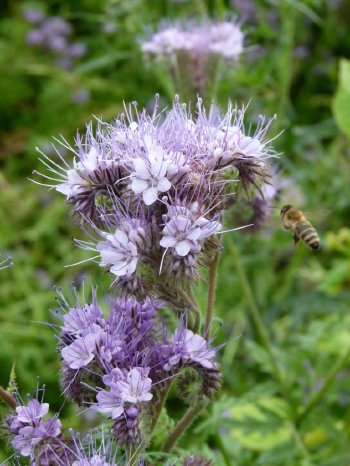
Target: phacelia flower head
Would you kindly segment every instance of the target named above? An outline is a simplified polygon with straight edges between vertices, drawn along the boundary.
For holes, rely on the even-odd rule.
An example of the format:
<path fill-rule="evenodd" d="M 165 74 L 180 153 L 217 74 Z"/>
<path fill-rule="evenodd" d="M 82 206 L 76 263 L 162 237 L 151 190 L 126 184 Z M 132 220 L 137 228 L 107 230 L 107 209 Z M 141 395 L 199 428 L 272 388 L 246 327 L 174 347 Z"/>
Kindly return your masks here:
<path fill-rule="evenodd" d="M 266 122 L 262 116 L 253 130 L 245 130 L 245 109 L 230 104 L 224 114 L 213 104 L 207 112 L 200 99 L 194 113 L 177 99 L 169 111 L 159 111 L 157 107 L 152 115 L 138 111 L 136 104 L 126 108 L 112 125 L 99 121 L 95 131 L 90 123 L 85 137 L 77 136 L 75 148 L 62 140 L 63 146 L 74 154 L 74 161 L 71 165 L 61 155 L 57 162 L 44 155 L 42 160 L 51 172 L 43 177 L 50 180 L 49 186 L 62 193 L 77 215 L 96 232 L 99 238 L 92 242 L 76 241 L 80 246 L 95 252 L 100 265 L 114 276 L 114 282 L 129 290 L 153 289 L 156 293 L 160 283 L 159 275 L 169 275 L 177 279 L 192 280 L 199 276 L 199 267 L 208 263 L 212 254 L 220 248 L 219 236 L 223 233 L 222 218 L 227 207 L 237 201 L 240 186 L 249 193 L 261 190 L 267 176 L 267 162 L 275 153 L 266 135 L 272 120 Z"/>
<path fill-rule="evenodd" d="M 5 418 L 5 425 L 12 439 L 11 443 L 14 449 L 23 457 L 30 457 L 32 461 L 35 457 L 37 464 L 44 465 L 54 464 L 51 462 L 56 460 L 56 464 L 64 464 L 64 461 L 68 462 L 69 453 L 66 444 L 61 438 L 61 423 L 57 415 L 44 420 L 49 410 L 49 405 L 40 401 L 36 398 L 32 398 L 25 404 L 17 406 L 14 413 Z"/>
<path fill-rule="evenodd" d="M 226 68 L 237 61 L 243 51 L 244 36 L 238 24 L 228 21 L 207 21 L 200 23 L 192 21 L 185 21 L 173 23 L 162 23 L 157 31 L 141 44 L 141 50 L 146 55 L 160 59 L 168 65 L 169 71 L 177 87 L 182 89 L 191 98 L 195 99 L 198 94 L 205 98 L 209 93 L 208 87 L 213 84 L 217 67 L 221 58 L 226 61 Z"/>
<path fill-rule="evenodd" d="M 146 53 L 162 56 L 181 52 L 190 54 L 194 57 L 199 57 L 213 55 L 220 55 L 227 59 L 232 60 L 237 59 L 243 50 L 243 45 L 244 35 L 237 24 L 228 21 L 214 22 L 207 21 L 203 23 L 195 23 L 191 21 L 179 22 L 172 24 L 162 24 L 158 32 L 154 33 L 149 39 L 141 44 L 141 50 Z"/>

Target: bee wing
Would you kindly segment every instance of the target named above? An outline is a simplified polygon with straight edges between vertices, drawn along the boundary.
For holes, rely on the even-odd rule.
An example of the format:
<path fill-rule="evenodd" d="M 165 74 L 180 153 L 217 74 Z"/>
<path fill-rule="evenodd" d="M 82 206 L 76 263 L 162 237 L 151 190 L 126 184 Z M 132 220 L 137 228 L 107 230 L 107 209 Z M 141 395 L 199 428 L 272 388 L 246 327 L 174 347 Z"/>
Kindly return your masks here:
<path fill-rule="evenodd" d="M 331 209 L 324 207 L 322 207 L 318 209 L 307 210 L 303 211 L 305 217 L 310 221 L 319 224 L 324 222 L 330 214 L 331 213 Z"/>

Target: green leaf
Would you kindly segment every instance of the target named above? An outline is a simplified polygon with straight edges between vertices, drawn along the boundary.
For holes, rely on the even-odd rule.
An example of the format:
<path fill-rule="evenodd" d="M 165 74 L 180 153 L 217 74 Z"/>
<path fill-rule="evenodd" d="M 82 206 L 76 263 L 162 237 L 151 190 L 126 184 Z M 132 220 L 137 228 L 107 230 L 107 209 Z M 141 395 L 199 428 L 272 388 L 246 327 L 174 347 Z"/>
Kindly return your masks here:
<path fill-rule="evenodd" d="M 292 436 L 287 417 L 288 407 L 284 401 L 276 397 L 263 397 L 253 402 L 249 402 L 244 400 L 237 400 L 230 411 L 230 415 L 233 422 L 233 426 L 230 430 L 230 436 L 237 442 L 248 449 L 256 451 L 264 451 L 291 440 Z"/>

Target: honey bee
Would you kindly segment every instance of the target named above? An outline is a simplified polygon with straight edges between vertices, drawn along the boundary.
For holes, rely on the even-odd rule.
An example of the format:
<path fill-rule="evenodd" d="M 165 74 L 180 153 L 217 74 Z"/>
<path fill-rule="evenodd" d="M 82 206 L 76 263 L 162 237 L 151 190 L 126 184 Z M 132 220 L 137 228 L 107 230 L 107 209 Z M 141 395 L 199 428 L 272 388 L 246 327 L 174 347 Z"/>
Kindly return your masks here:
<path fill-rule="evenodd" d="M 303 241 L 311 250 L 318 251 L 320 248 L 320 241 L 319 236 L 316 230 L 306 218 L 301 210 L 295 208 L 291 205 L 284 205 L 280 211 L 283 228 L 286 230 L 291 230 L 293 233 L 293 238 L 296 245 L 299 241 Z"/>

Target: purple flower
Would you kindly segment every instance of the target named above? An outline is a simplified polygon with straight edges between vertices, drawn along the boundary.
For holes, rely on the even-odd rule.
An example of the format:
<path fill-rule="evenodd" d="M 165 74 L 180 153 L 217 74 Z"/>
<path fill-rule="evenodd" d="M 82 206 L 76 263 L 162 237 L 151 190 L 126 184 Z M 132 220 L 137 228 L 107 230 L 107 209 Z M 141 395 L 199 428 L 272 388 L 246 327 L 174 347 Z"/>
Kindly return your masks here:
<path fill-rule="evenodd" d="M 199 264 L 206 264 L 209 257 L 221 247 L 215 236 L 222 232 L 222 217 L 226 208 L 237 201 L 237 196 L 233 196 L 233 191 L 242 192 L 239 186 L 250 193 L 259 190 L 267 178 L 267 159 L 276 155 L 266 135 L 272 120 L 267 122 L 261 117 L 254 131 L 247 131 L 244 124 L 245 108 L 240 109 L 229 103 L 225 115 L 214 105 L 206 111 L 199 98 L 196 115 L 192 115 L 185 106 L 176 99 L 169 113 L 158 111 L 157 104 L 152 115 L 127 107 L 113 125 L 99 121 L 95 133 L 89 124 L 85 138 L 78 137 L 74 149 L 63 139 L 62 144 L 74 153 L 74 161 L 71 166 L 60 155 L 61 165 L 43 154 L 44 162 L 50 171 L 44 178 L 49 180 L 49 186 L 64 194 L 76 213 L 103 238 L 97 242 L 76 241 L 80 246 L 99 253 L 93 259 L 100 257 L 100 264 L 116 277 L 114 283 L 134 292 L 144 287 L 153 287 L 159 276 L 159 271 L 192 280 L 199 276 Z"/>
<path fill-rule="evenodd" d="M 100 324 L 103 317 L 103 313 L 95 301 L 94 303 L 90 304 L 86 304 L 80 307 L 75 308 L 71 308 L 68 313 L 64 314 L 63 319 L 64 324 L 62 328 L 63 332 L 67 332 L 67 333 L 80 336 L 84 335 L 86 330 L 91 330 L 93 324 Z"/>
<path fill-rule="evenodd" d="M 160 31 L 151 36 L 149 40 L 142 43 L 141 48 L 142 52 L 162 56 L 169 55 L 180 52 L 191 55 L 198 58 L 203 56 L 220 55 L 229 60 L 236 60 L 243 51 L 243 44 L 244 36 L 237 24 L 230 22 L 206 22 L 197 24 L 191 21 L 185 22 L 178 22 L 171 25 L 161 25 Z"/>
<path fill-rule="evenodd" d="M 71 57 L 78 58 L 79 58 L 85 55 L 86 51 L 86 46 L 84 43 L 80 42 L 78 42 L 71 44 L 68 48 L 68 53 Z"/>
<path fill-rule="evenodd" d="M 72 94 L 71 99 L 74 103 L 79 104 L 83 104 L 89 101 L 91 96 L 91 94 L 89 90 L 85 89 L 78 89 Z"/>
<path fill-rule="evenodd" d="M 67 170 L 64 182 L 56 186 L 56 190 L 67 196 L 67 199 L 79 195 L 81 191 L 88 187 L 91 183 L 89 176 L 95 172 L 99 167 L 99 163 L 110 163 L 104 159 L 102 154 L 99 153 L 96 147 L 91 147 L 87 153 L 83 154 L 80 161 L 74 163 L 74 168 Z"/>
<path fill-rule="evenodd" d="M 112 375 L 104 378 L 104 382 L 110 386 L 110 391 L 102 390 L 97 394 L 97 403 L 95 407 L 99 412 L 111 415 L 112 419 L 115 419 L 119 417 L 124 413 L 125 407 L 125 403 L 138 403 L 147 402 L 151 400 L 153 396 L 150 392 L 152 385 L 152 380 L 146 376 L 148 370 L 146 369 L 134 367 L 126 374 L 119 370 L 114 370 Z"/>
<path fill-rule="evenodd" d="M 174 355 L 170 357 L 168 361 L 164 366 L 164 370 L 169 371 L 181 361 L 184 363 L 188 363 L 192 362 L 197 364 L 206 369 L 213 369 L 215 366 L 215 350 L 208 347 L 206 340 L 198 334 L 194 334 L 191 330 L 185 329 L 180 329 L 174 334 L 173 339 L 172 347 Z"/>
<path fill-rule="evenodd" d="M 71 29 L 71 25 L 68 22 L 63 19 L 59 17 L 48 17 L 45 23 L 45 27 L 48 32 L 49 30 L 51 34 L 56 35 L 60 35 L 65 36 L 71 33 L 72 27 Z"/>
<path fill-rule="evenodd" d="M 111 464 L 105 461 L 105 458 L 99 455 L 93 455 L 92 457 L 79 460 L 72 463 L 72 466 L 112 466 Z"/>
<path fill-rule="evenodd" d="M 41 441 L 43 437 L 40 428 L 29 426 L 25 426 L 19 430 L 19 434 L 15 436 L 11 443 L 14 448 L 19 451 L 22 456 L 30 456 L 35 446 Z"/>
<path fill-rule="evenodd" d="M 37 24 L 43 21 L 44 17 L 44 15 L 42 11 L 40 10 L 33 9 L 29 9 L 25 11 L 24 16 L 27 21 L 33 24 Z"/>
<path fill-rule="evenodd" d="M 96 348 L 96 341 L 98 337 L 98 334 L 89 334 L 85 337 L 79 338 L 69 345 L 62 349 L 61 353 L 64 360 L 68 365 L 72 369 L 79 369 L 86 366 L 91 362 L 94 357 L 94 352 Z"/>
<path fill-rule="evenodd" d="M 26 40 L 29 45 L 39 45 L 43 44 L 44 40 L 45 40 L 45 36 L 41 30 L 39 29 L 34 29 L 30 31 L 29 31 L 26 37 Z"/>
<path fill-rule="evenodd" d="M 33 399 L 29 401 L 27 406 L 19 406 L 16 408 L 17 416 L 17 421 L 24 423 L 34 423 L 41 420 L 40 419 L 48 413 L 49 405 L 48 403 L 39 403 L 39 400 Z"/>
<path fill-rule="evenodd" d="M 137 245 L 136 235 L 144 236 L 145 232 L 140 226 L 136 231 L 131 230 L 128 234 L 118 228 L 114 234 L 106 233 L 102 233 L 106 241 L 99 242 L 95 248 L 100 252 L 101 258 L 100 267 L 110 266 L 109 271 L 118 277 L 126 275 L 130 275 L 135 272 L 139 259 L 139 255 Z"/>
<path fill-rule="evenodd" d="M 118 418 L 124 411 L 123 400 L 122 400 L 120 392 L 115 385 L 112 385 L 110 391 L 102 390 L 97 394 L 97 400 L 96 409 L 100 412 L 106 414 L 110 414 L 111 418 L 114 419 Z"/>
<path fill-rule="evenodd" d="M 170 219 L 165 225 L 163 232 L 163 236 L 160 242 L 160 245 L 165 248 L 173 248 L 178 256 L 184 257 L 191 251 L 197 254 L 201 249 L 200 242 L 204 239 L 220 231 L 221 229 L 221 224 L 217 221 L 212 221 L 200 216 L 196 218 L 194 212 L 199 209 L 197 204 L 185 208 L 181 207 L 177 208 L 171 207 L 168 212 L 168 218 Z"/>
<path fill-rule="evenodd" d="M 132 191 L 136 194 L 141 194 L 146 205 L 152 205 L 158 198 L 158 194 L 167 191 L 171 188 L 171 184 L 167 176 L 167 171 L 172 160 L 167 160 L 165 151 L 159 146 L 152 145 L 150 141 L 146 144 L 147 152 L 147 158 L 142 158 L 140 157 L 133 160 L 133 165 L 134 169 L 131 173 L 131 177 L 132 181 L 131 186 Z"/>
<path fill-rule="evenodd" d="M 37 458 L 41 458 L 41 455 L 46 456 L 46 451 L 48 447 L 53 453 L 55 447 L 59 447 L 62 454 L 64 454 L 65 448 L 64 443 L 60 440 L 61 430 L 61 421 L 55 416 L 45 421 L 42 418 L 48 413 L 49 405 L 46 403 L 40 402 L 36 399 L 31 399 L 27 405 L 21 405 L 16 408 L 16 413 L 5 418 L 5 423 L 8 427 L 12 437 L 12 445 L 21 455 L 25 457 L 29 456 L 33 457 L 35 451 L 37 454 Z M 39 464 L 46 465 L 45 461 L 40 459 Z"/>
<path fill-rule="evenodd" d="M 212 24 L 209 30 L 210 39 L 209 40 L 208 48 L 211 53 L 221 55 L 228 60 L 237 60 L 243 51 L 243 44 L 244 36 L 241 30 L 236 24 L 229 22 L 221 22 L 216 24 Z"/>
<path fill-rule="evenodd" d="M 127 402 L 134 403 L 150 401 L 153 396 L 150 392 L 152 385 L 152 380 L 142 375 L 142 370 L 139 368 L 132 368 L 129 372 L 124 380 L 120 380 L 116 382 L 116 386 L 120 392 L 122 400 Z"/>

